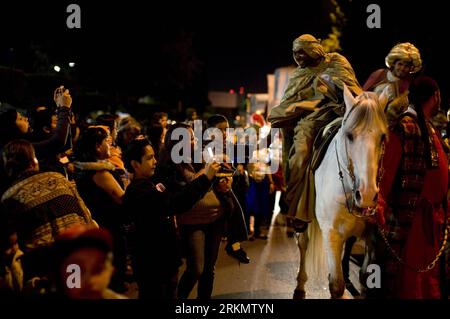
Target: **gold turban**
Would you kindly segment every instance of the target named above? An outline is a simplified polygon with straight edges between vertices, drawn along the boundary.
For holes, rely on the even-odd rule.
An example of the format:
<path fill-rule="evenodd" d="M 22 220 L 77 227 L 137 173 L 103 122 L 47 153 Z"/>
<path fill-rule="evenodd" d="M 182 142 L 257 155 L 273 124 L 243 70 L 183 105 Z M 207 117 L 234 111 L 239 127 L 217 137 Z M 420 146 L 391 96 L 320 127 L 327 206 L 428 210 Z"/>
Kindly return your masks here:
<path fill-rule="evenodd" d="M 419 71 L 422 66 L 422 62 L 419 50 L 412 44 L 407 42 L 408 43 L 400 43 L 394 46 L 386 57 L 385 60 L 386 66 L 390 69 L 392 68 L 396 60 L 403 60 L 411 62 L 413 66 L 411 73 L 415 73 Z"/>
<path fill-rule="evenodd" d="M 309 34 L 304 34 L 294 40 L 293 45 L 293 51 L 298 51 L 296 50 L 302 49 L 311 57 L 314 59 L 325 56 L 326 55 L 325 51 L 319 41 L 313 36 Z"/>

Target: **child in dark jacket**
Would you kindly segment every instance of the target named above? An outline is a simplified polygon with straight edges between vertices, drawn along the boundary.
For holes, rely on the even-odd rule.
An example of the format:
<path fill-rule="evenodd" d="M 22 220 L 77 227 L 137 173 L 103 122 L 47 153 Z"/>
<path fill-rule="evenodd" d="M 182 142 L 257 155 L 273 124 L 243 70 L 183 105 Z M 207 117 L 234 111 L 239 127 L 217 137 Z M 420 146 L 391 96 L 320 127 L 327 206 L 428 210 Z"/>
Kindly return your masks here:
<path fill-rule="evenodd" d="M 174 299 L 176 295 L 178 269 L 181 264 L 175 221 L 173 216 L 189 210 L 195 203 L 201 199 L 210 188 L 214 177 L 221 164 L 215 163 L 208 164 L 204 173 L 176 193 L 172 192 L 160 183 L 155 185 L 152 180 L 156 167 L 156 160 L 153 148 L 147 139 L 141 138 L 135 140 L 130 143 L 124 153 L 125 165 L 134 175 L 131 183 L 125 192 L 124 203 L 126 209 L 132 216 L 135 226 L 136 251 L 133 258 L 133 264 L 139 288 L 139 298 L 154 299 Z"/>

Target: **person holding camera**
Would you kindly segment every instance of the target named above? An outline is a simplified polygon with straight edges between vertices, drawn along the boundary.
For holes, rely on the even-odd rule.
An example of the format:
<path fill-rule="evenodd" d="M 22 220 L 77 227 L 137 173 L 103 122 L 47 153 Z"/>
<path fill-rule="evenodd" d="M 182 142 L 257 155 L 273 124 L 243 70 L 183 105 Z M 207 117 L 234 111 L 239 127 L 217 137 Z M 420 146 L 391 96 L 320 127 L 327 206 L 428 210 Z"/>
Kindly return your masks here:
<path fill-rule="evenodd" d="M 219 179 L 216 190 L 222 202 L 227 206 L 230 213 L 227 219 L 226 230 L 227 244 L 225 248 L 227 254 L 241 262 L 246 264 L 250 262 L 250 258 L 242 247 L 241 242 L 248 240 L 248 231 L 244 216 L 245 198 L 248 187 L 248 178 L 245 173 L 244 168 L 245 162 L 240 159 L 235 145 L 227 141 L 227 130 L 229 126 L 227 118 L 220 114 L 216 114 L 209 117 L 207 121 L 207 125 L 208 129 L 212 129 L 210 140 L 208 142 L 222 142 L 224 160 L 222 166 L 221 172 L 223 177 Z M 235 157 L 232 161 L 226 156 L 227 152 L 227 148 L 233 148 Z M 223 140 L 217 141 L 214 132 L 219 135 L 219 130 Z M 230 162 L 236 165 L 235 169 Z M 242 198 L 241 202 L 238 198 Z M 214 154 L 210 154 L 212 157 Z"/>
<path fill-rule="evenodd" d="M 23 139 L 31 141 L 37 157 L 39 161 L 50 158 L 55 157 L 63 151 L 68 140 L 70 129 L 70 125 L 69 120 L 72 102 L 72 98 L 68 89 L 63 86 L 59 86 L 54 92 L 54 101 L 56 105 L 56 125 L 50 134 L 40 140 L 33 139 L 31 135 L 31 131 L 28 118 L 15 109 L 10 109 L 3 111 L 0 115 L 0 151 L 8 143 L 14 140 Z M 2 167 L 0 170 L 0 194 L 3 193 L 12 181 L 8 179 Z M 2 162 L 0 166 L 3 167 Z"/>
<path fill-rule="evenodd" d="M 152 145 L 146 138 L 139 138 L 132 141 L 124 152 L 125 164 L 128 170 L 134 174 L 133 179 L 126 191 L 124 198 L 124 204 L 127 210 L 133 213 L 132 218 L 136 227 L 135 232 L 136 249 L 133 259 L 133 268 L 136 275 L 139 288 L 139 298 L 164 299 L 175 299 L 178 275 L 178 269 L 181 263 L 176 227 L 173 217 L 174 214 L 181 214 L 191 209 L 194 204 L 200 200 L 210 188 L 215 175 L 219 169 L 220 164 L 214 162 L 206 165 L 204 173 L 176 191 L 171 190 L 161 183 L 155 183 L 153 176 L 157 167 L 156 155 Z M 149 243 L 152 248 L 153 254 L 149 259 L 148 251 Z M 154 263 L 155 255 L 158 259 L 158 263 Z"/>
<path fill-rule="evenodd" d="M 211 298 L 213 288 L 215 272 L 215 266 L 219 252 L 221 240 L 224 233 L 228 212 L 226 207 L 219 198 L 217 194 L 217 181 L 214 186 L 186 212 L 176 215 L 176 220 L 180 234 L 182 247 L 186 260 L 186 269 L 181 277 L 178 287 L 178 298 L 187 299 L 198 281 L 197 299 L 207 300 Z M 197 140 L 191 127 L 185 123 L 177 123 L 168 129 L 165 139 L 165 146 L 161 156 L 161 163 L 156 174 L 158 181 L 162 182 L 170 191 L 175 192 L 180 190 L 205 172 L 205 162 L 195 163 L 194 153 L 197 148 Z M 180 162 L 171 156 L 180 143 L 187 147 L 191 152 L 183 152 L 182 161 Z M 176 133 L 183 131 L 191 138 L 187 141 L 183 139 L 187 135 L 181 136 Z"/>

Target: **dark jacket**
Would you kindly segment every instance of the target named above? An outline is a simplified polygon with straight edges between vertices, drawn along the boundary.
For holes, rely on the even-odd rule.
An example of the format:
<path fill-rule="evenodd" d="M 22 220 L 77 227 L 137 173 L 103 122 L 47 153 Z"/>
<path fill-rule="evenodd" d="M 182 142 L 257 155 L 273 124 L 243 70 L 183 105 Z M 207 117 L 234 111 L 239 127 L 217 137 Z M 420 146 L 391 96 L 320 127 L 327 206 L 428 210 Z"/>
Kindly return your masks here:
<path fill-rule="evenodd" d="M 188 211 L 195 203 L 201 199 L 212 185 L 206 176 L 202 174 L 190 183 L 174 191 L 168 187 L 155 186 L 152 180 L 147 178 L 135 178 L 127 188 L 124 198 L 124 207 L 132 216 L 135 227 L 135 239 L 136 244 L 135 263 L 135 269 L 140 290 L 147 291 L 151 288 L 153 284 L 167 280 L 176 273 L 181 262 L 178 240 L 173 215 Z"/>
<path fill-rule="evenodd" d="M 70 130 L 70 122 L 69 118 L 70 114 L 70 108 L 64 107 L 58 107 L 56 111 L 57 119 L 57 124 L 53 134 L 46 139 L 42 140 L 31 140 L 36 153 L 37 159 L 48 158 L 58 155 L 71 147 Z"/>

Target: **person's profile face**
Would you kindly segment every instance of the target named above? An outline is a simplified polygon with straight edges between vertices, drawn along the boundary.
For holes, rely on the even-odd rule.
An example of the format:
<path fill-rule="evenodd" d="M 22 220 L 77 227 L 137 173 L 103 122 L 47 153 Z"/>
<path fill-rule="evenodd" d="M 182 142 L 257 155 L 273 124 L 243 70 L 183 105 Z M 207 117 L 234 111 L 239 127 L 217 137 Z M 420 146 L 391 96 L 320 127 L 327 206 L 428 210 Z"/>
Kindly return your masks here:
<path fill-rule="evenodd" d="M 52 132 L 56 129 L 57 125 L 57 117 L 56 115 L 52 115 L 51 120 L 50 128 L 50 132 Z"/>
<path fill-rule="evenodd" d="M 112 140 L 109 134 L 108 135 L 105 139 L 103 139 L 101 143 L 97 145 L 97 156 L 99 160 L 102 160 L 107 159 L 111 157 L 110 148 L 112 141 Z"/>
<path fill-rule="evenodd" d="M 433 97 L 435 102 L 432 109 L 432 116 L 436 116 L 439 112 L 441 103 L 441 97 L 440 90 L 437 90 L 434 94 L 434 96 Z"/>
<path fill-rule="evenodd" d="M 168 118 L 165 116 L 163 116 L 159 121 L 160 125 L 164 128 L 162 129 L 166 129 L 168 124 Z"/>
<path fill-rule="evenodd" d="M 311 57 L 302 49 L 296 49 L 298 50 L 293 50 L 293 52 L 294 58 L 299 65 L 299 66 L 303 68 L 308 66 L 312 64 L 315 60 Z"/>
<path fill-rule="evenodd" d="M 194 132 L 190 127 L 189 130 L 190 140 L 191 148 L 192 150 L 196 150 L 198 146 L 197 142 L 197 138 L 195 136 Z"/>
<path fill-rule="evenodd" d="M 402 60 L 397 60 L 394 64 L 392 72 L 393 72 L 394 76 L 398 77 L 399 78 L 403 78 L 407 76 L 411 71 L 413 66 L 412 65 L 410 61 Z"/>
<path fill-rule="evenodd" d="M 29 128 L 29 123 L 28 118 L 22 115 L 21 113 L 17 112 L 17 115 L 15 123 L 20 132 L 24 134 L 28 132 Z"/>
<path fill-rule="evenodd" d="M 221 131 L 222 135 L 223 142 L 225 143 L 227 135 L 226 136 L 227 130 L 228 127 L 229 129 L 229 125 L 228 122 L 222 122 L 215 125 L 215 128 L 219 129 Z"/>
<path fill-rule="evenodd" d="M 141 176 L 149 178 L 153 176 L 155 171 L 157 162 L 153 148 L 149 145 L 147 145 L 144 150 L 144 153 L 141 159 L 140 163 L 138 163 L 137 168 L 138 169 Z"/>

